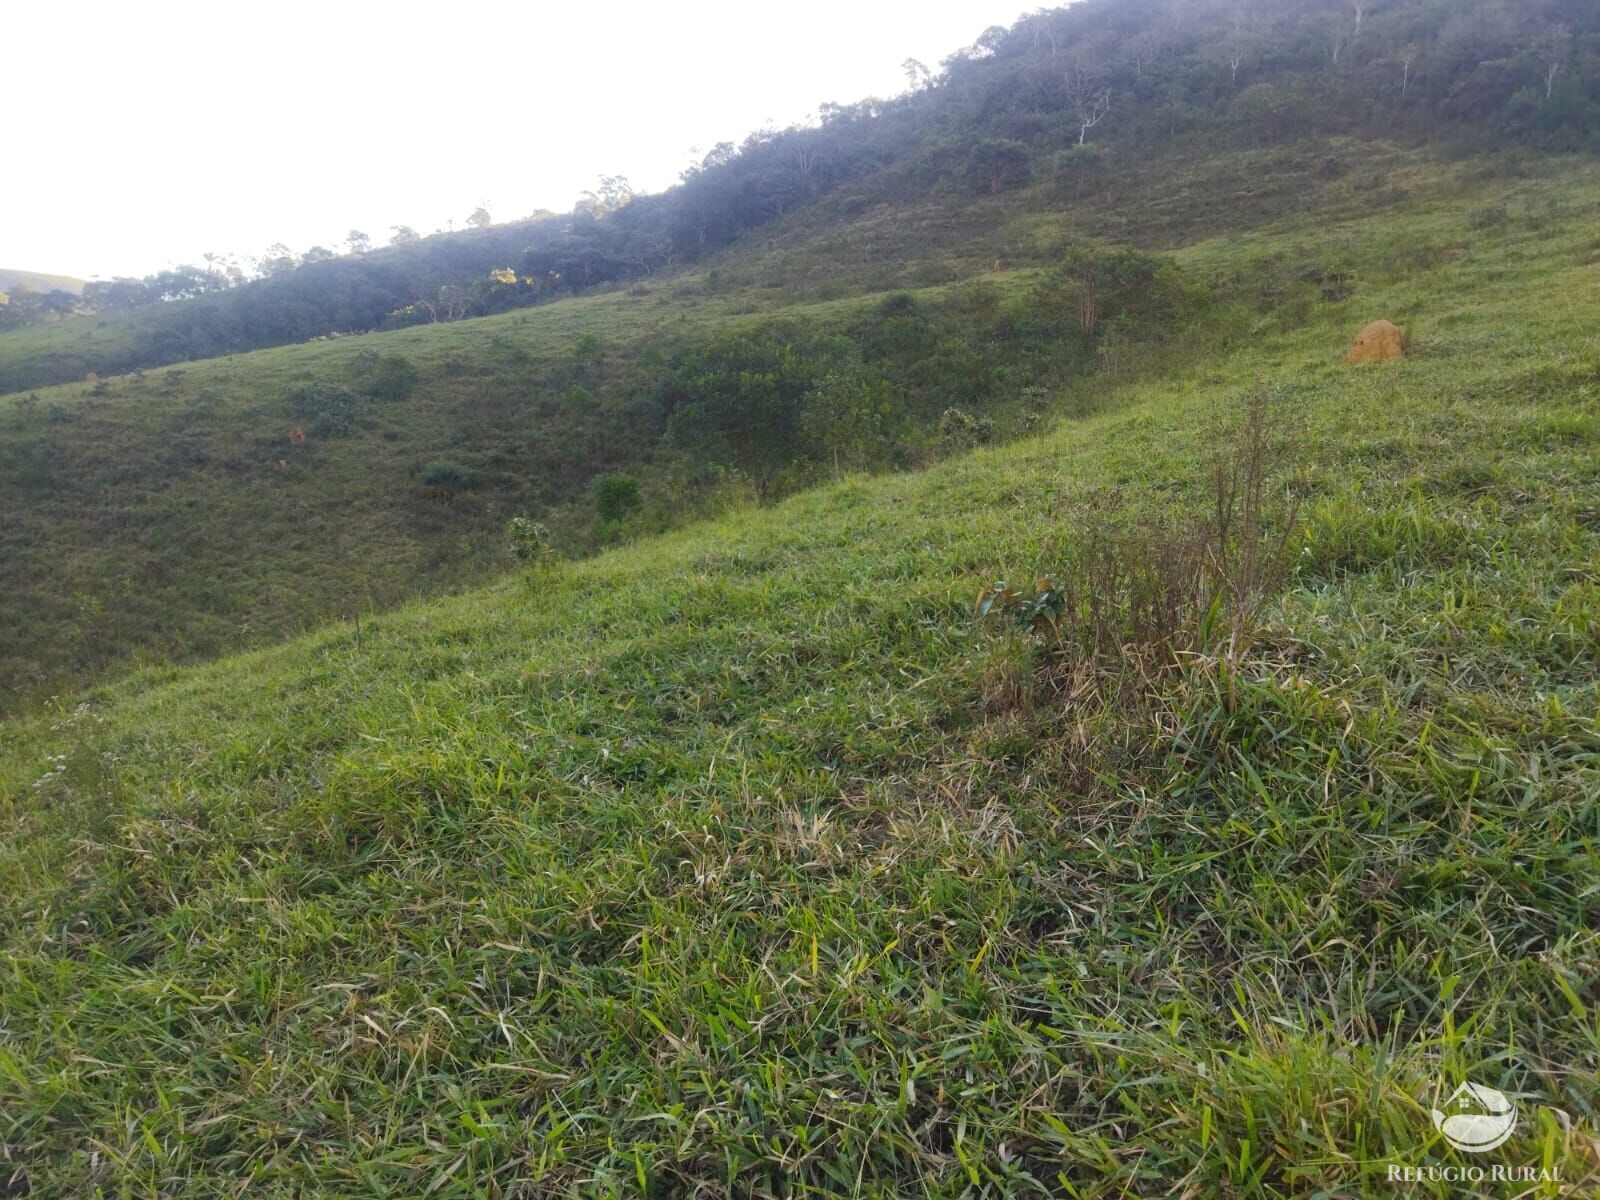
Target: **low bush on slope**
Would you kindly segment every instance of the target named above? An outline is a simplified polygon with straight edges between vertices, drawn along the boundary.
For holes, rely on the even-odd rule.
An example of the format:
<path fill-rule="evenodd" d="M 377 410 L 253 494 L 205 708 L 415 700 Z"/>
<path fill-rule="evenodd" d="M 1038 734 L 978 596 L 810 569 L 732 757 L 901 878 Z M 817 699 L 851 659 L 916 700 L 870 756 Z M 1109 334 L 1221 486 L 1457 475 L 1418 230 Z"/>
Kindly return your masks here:
<path fill-rule="evenodd" d="M 615 1195 L 1393 1195 L 1389 1165 L 1474 1166 L 1436 1134 L 1428 1110 L 1467 1077 L 1514 1095 L 1523 1119 L 1492 1161 L 1558 1171 L 1571 1195 L 1598 1181 L 1600 771 L 1595 621 L 1600 575 L 1600 379 L 1594 264 L 1582 247 L 1557 239 L 1533 258 L 1462 260 L 1448 277 L 1394 282 L 1383 297 L 1414 334 L 1410 360 L 1371 369 L 1338 367 L 1346 323 L 1318 320 L 1129 395 L 1129 409 L 913 475 L 843 483 L 636 546 L 201 669 L 161 671 L 63 703 L 51 718 L 0 725 L 1 1140 L 9 1189 L 22 1194 Z M 1259 379 L 1299 449 L 1281 467 L 1301 480 L 1296 556 L 1233 668 L 1201 651 L 1131 705 L 1115 692 L 1063 689 L 1059 657 L 972 612 L 980 586 L 1061 569 L 1085 532 L 1182 520 L 1208 501 L 1210 461 Z M 1460 1185 L 1422 1182 L 1415 1194 L 1457 1195 Z"/>

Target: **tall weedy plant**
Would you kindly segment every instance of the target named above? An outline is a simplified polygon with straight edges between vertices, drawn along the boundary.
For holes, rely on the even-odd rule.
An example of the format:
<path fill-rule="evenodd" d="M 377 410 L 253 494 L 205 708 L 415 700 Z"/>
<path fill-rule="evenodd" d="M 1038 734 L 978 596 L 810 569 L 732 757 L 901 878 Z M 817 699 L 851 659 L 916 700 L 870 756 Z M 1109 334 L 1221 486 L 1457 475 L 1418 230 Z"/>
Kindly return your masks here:
<path fill-rule="evenodd" d="M 1298 521 L 1298 490 L 1286 476 L 1292 443 L 1275 427 L 1269 394 L 1259 386 L 1251 395 L 1238 421 L 1227 429 L 1207 465 L 1206 496 L 1191 515 L 1178 518 L 1137 517 L 1094 521 L 1081 532 L 1060 571 L 1021 587 L 1000 579 L 980 591 L 977 602 L 978 615 L 1003 617 L 1028 631 L 1053 665 L 1067 661 L 1121 687 L 1149 690 L 1188 657 L 1214 656 L 1230 679 L 1253 641 L 1263 607 L 1281 585 L 1290 564 Z"/>

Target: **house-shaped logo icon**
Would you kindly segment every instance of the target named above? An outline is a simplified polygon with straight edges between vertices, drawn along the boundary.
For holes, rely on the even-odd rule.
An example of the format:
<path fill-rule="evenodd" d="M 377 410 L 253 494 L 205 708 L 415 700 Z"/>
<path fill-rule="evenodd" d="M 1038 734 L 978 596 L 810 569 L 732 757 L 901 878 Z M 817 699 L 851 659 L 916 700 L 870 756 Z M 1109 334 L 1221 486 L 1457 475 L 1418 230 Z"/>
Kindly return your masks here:
<path fill-rule="evenodd" d="M 1432 1109 L 1432 1119 L 1437 1129 L 1452 1146 L 1464 1152 L 1479 1153 L 1495 1149 L 1510 1137 L 1517 1123 L 1517 1111 L 1513 1102 L 1501 1091 L 1471 1082 L 1464 1082 L 1439 1109 Z"/>

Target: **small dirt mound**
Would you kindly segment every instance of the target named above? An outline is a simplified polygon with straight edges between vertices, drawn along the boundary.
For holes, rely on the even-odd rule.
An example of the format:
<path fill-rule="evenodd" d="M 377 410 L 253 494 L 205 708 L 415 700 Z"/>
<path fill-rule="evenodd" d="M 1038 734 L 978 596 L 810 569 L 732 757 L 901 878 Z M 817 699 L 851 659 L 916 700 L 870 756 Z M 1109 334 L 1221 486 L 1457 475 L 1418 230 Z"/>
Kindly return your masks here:
<path fill-rule="evenodd" d="M 1347 362 L 1354 364 L 1404 358 L 1407 341 L 1404 329 L 1386 320 L 1378 320 L 1368 325 L 1360 332 L 1347 356 Z"/>

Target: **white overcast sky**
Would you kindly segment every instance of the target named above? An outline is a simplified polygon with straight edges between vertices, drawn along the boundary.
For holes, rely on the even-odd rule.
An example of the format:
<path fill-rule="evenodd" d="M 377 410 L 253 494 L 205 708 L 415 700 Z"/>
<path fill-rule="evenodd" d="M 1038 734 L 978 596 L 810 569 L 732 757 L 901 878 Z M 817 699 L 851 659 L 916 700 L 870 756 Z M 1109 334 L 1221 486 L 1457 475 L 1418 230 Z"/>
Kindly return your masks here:
<path fill-rule="evenodd" d="M 250 256 L 279 240 L 296 249 L 339 243 L 353 227 L 386 242 L 391 225 L 409 224 L 425 232 L 461 221 L 482 200 L 498 222 L 546 208 L 564 212 L 602 174 L 625 174 L 640 191 L 672 185 L 694 150 L 807 118 L 819 103 L 891 95 L 903 89 L 902 61 L 915 56 L 931 67 L 994 24 L 1008 24 L 1038 0 L 845 0 L 618 3 L 384 3 L 294 0 L 82 3 L 69 0 L 0 0 L 0 51 L 10 103 L 0 146 L 0 266 L 88 277 L 145 273 L 213 251 Z"/>

